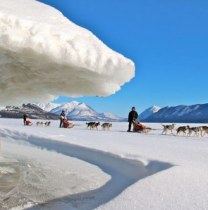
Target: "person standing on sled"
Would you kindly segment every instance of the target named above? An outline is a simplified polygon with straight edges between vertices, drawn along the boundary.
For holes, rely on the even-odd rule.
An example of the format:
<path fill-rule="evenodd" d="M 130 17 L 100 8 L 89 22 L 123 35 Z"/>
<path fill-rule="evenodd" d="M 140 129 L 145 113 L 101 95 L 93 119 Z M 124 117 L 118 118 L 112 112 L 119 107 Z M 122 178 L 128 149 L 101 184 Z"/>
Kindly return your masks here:
<path fill-rule="evenodd" d="M 59 125 L 60 129 L 63 125 L 64 118 L 65 120 L 66 118 L 65 111 L 63 109 L 60 115 L 60 127 Z"/>
<path fill-rule="evenodd" d="M 138 116 L 138 112 L 137 114 L 135 107 L 132 107 L 132 110 L 129 112 L 128 119 L 129 124 L 127 132 L 130 132 L 131 131 L 131 127 L 134 120 L 137 120 Z"/>

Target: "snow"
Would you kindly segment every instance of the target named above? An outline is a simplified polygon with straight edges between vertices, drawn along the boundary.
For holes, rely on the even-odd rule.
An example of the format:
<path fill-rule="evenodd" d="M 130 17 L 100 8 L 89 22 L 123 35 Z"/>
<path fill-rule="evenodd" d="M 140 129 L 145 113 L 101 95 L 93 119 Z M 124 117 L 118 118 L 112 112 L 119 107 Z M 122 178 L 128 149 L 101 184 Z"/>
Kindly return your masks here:
<path fill-rule="evenodd" d="M 3 193 L 0 185 L 1 209 L 7 209 L 6 205 L 10 205 L 16 209 L 22 209 L 27 207 L 31 209 L 58 209 L 62 210 L 89 209 L 105 210 L 109 209 L 120 210 L 134 209 L 151 210 L 169 209 L 173 210 L 184 209 L 194 210 L 199 209 L 208 210 L 208 167 L 207 163 L 208 157 L 208 136 L 203 137 L 167 135 L 161 135 L 161 124 L 147 124 L 154 129 L 148 134 L 130 133 L 126 132 L 128 124 L 120 122 L 114 123 L 110 131 L 104 131 L 100 128 L 96 130 L 87 129 L 85 122 L 75 122 L 74 129 L 66 129 L 58 128 L 59 121 L 52 121 L 51 127 L 38 127 L 34 125 L 30 127 L 23 126 L 22 120 L 14 119 L 0 119 L 1 145 L 2 155 L 0 159 L 1 166 L 0 184 L 5 173 L 11 176 L 7 182 L 17 186 L 8 193 Z"/>
<path fill-rule="evenodd" d="M 51 101 L 61 95 L 70 96 L 107 96 L 113 94 L 120 89 L 123 84 L 131 80 L 134 76 L 135 67 L 133 62 L 122 55 L 110 49 L 91 32 L 74 24 L 55 9 L 49 6 L 34 0 L 0 0 L 0 7 L 0 87 L 1 91 L 0 100 L 1 105 L 15 104 L 18 105 L 24 103 L 41 101 L 42 102 Z"/>
<path fill-rule="evenodd" d="M 117 120 L 118 121 L 124 121 L 127 119 L 123 118 L 122 118 L 112 113 L 103 113 L 103 116 L 107 118 L 111 119 L 115 121 Z"/>
<path fill-rule="evenodd" d="M 52 113 L 59 115 L 62 111 L 63 110 L 67 113 L 71 112 L 75 109 L 79 110 L 82 109 L 83 104 L 79 102 L 75 101 L 71 101 L 73 102 L 69 102 L 61 104 L 55 108 L 51 110 L 51 114 Z M 87 110 L 89 109 L 85 104 L 84 108 L 87 108 Z"/>
<path fill-rule="evenodd" d="M 0 139 L 1 145 L 0 168 L 0 210 L 38 209 L 63 210 L 89 210 L 93 209 L 104 210 L 108 209 L 119 210 L 153 210 L 169 209 L 174 210 L 184 209 L 193 210 L 208 210 L 208 148 L 208 142 L 207 137 L 187 137 L 171 135 L 161 135 L 161 124 L 147 124 L 154 129 L 149 134 L 127 133 L 127 123 L 114 123 L 110 131 L 87 129 L 85 122 L 74 122 L 75 126 L 71 129 L 59 128 L 59 121 L 52 121 L 51 127 L 36 127 L 34 119 L 32 126 L 23 126 L 23 119 L 6 119 L 0 118 Z M 134 75 L 134 65 L 132 61 L 113 51 L 105 45 L 89 31 L 74 24 L 55 9 L 34 0 L 0 0 L 0 87 L 1 91 L 0 102 L 3 105 L 42 101 L 50 101 L 60 95 L 68 95 L 72 96 L 91 95 L 106 96 L 114 93 L 119 90 L 124 83 L 129 81 Z M 80 104 L 80 111 L 87 107 L 83 104 Z"/>
<path fill-rule="evenodd" d="M 51 102 L 49 103 L 37 103 L 36 105 L 38 106 L 45 111 L 50 112 L 51 110 L 56 108 L 62 104 L 53 103 Z"/>
<path fill-rule="evenodd" d="M 188 105 L 190 106 L 183 105 L 173 106 L 169 106 L 162 108 L 157 112 L 151 115 L 147 118 L 145 120 L 149 122 L 183 122 L 183 123 L 187 122 L 204 123 L 208 122 L 208 117 L 207 119 L 208 111 L 208 104 L 196 104 L 194 105 Z"/>
<path fill-rule="evenodd" d="M 50 111 L 52 113 L 57 114 L 55 115 L 60 115 L 63 109 L 65 111 L 66 115 L 69 119 L 82 118 L 86 118 L 95 117 L 99 114 L 98 113 L 88 106 L 86 104 L 75 101 L 71 101 L 73 102 L 69 102 L 61 104 L 55 108 Z"/>
<path fill-rule="evenodd" d="M 151 116 L 153 114 L 157 112 L 162 108 L 158 106 L 156 106 L 155 105 L 145 110 L 139 115 L 139 119 L 142 120 L 144 120 Z"/>
<path fill-rule="evenodd" d="M 126 119 L 117 116 L 111 113 L 98 113 L 92 108 L 84 103 L 81 103 L 77 101 L 66 102 L 68 103 L 59 104 L 49 103 L 45 104 L 43 103 L 37 104 L 38 106 L 46 111 L 49 111 L 54 114 L 59 115 L 60 115 L 63 110 L 64 110 L 68 119 L 76 120 L 95 121 L 123 121 Z"/>

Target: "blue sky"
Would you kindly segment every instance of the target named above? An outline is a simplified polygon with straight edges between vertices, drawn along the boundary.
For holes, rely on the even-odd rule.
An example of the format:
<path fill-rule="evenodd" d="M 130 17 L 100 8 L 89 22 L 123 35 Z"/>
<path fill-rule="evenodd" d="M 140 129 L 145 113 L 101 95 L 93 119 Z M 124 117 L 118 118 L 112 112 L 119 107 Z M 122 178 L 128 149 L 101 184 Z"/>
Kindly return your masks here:
<path fill-rule="evenodd" d="M 172 1 L 162 0 L 91 0 L 41 0 L 41 2 L 51 5 L 59 10 L 72 21 L 77 24 L 90 30 L 99 38 L 112 49 L 121 53 L 135 62 L 136 68 L 136 75 L 134 79 L 124 85 L 120 91 L 113 95 L 105 98 L 93 97 L 69 98 L 61 97 L 54 102 L 60 103 L 68 101 L 75 100 L 86 103 L 99 112 L 111 112 L 122 116 L 126 116 L 132 106 L 136 106 L 138 113 L 153 105 L 164 106 L 169 106 L 182 104 L 187 105 L 201 103 L 208 103 L 208 93 L 207 95 L 208 81 L 208 0 L 176 0 Z"/>

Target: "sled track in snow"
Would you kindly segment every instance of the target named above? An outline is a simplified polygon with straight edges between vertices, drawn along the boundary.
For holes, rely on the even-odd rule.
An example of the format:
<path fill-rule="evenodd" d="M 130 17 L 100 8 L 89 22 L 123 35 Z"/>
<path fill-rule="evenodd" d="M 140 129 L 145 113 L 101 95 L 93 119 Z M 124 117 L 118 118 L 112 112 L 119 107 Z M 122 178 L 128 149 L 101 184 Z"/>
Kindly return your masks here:
<path fill-rule="evenodd" d="M 117 196 L 128 187 L 136 182 L 141 179 L 161 171 L 169 168 L 173 166 L 172 164 L 156 161 L 150 161 L 146 166 L 140 161 L 122 158 L 117 155 L 97 150 L 76 145 L 44 138 L 37 137 L 33 135 L 27 136 L 16 131 L 5 130 L 3 132 L 3 137 L 8 137 L 18 141 L 20 139 L 25 141 L 42 149 L 46 149 L 52 151 L 71 157 L 73 157 L 97 166 L 106 173 L 112 177 L 106 184 L 99 188 L 86 192 L 63 197 L 46 202 L 48 203 L 39 204 L 28 209 L 32 210 L 55 209 L 59 209 L 59 205 L 62 203 L 69 204 L 75 209 L 84 210 L 90 210 L 95 208 L 103 204 L 108 202 Z"/>

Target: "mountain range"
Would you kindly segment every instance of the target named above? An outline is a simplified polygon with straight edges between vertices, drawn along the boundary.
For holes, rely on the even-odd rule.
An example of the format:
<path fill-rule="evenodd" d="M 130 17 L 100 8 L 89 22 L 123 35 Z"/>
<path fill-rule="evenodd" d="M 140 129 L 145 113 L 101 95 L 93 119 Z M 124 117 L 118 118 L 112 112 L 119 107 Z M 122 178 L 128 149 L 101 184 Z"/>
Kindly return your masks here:
<path fill-rule="evenodd" d="M 5 118 L 22 118 L 24 113 L 27 113 L 31 119 L 58 119 L 58 116 L 52 113 L 45 111 L 38 106 L 34 104 L 30 104 L 31 103 L 27 104 L 23 104 L 22 106 L 6 106 L 6 107 L 1 109 L 0 112 L 0 117 Z"/>
<path fill-rule="evenodd" d="M 84 103 L 82 103 L 75 101 L 62 104 L 51 103 L 43 104 L 45 103 L 33 104 L 24 104 L 21 106 L 8 106 L 0 110 L 0 116 L 6 118 L 22 118 L 24 113 L 28 113 L 31 119 L 59 119 L 59 116 L 62 110 L 64 110 L 69 120 L 92 121 L 126 121 L 126 119 L 115 115 L 111 113 L 99 113 L 89 106 Z M 184 106 L 186 105 L 172 106 L 168 106 L 161 108 L 157 106 L 153 106 L 147 109 L 139 115 L 139 119 L 144 122 L 165 122 L 188 123 L 208 123 L 208 104 L 195 104 L 197 105 Z"/>
<path fill-rule="evenodd" d="M 144 120 L 151 116 L 153 114 L 157 112 L 162 108 L 158 106 L 153 106 L 149 108 L 144 111 L 139 115 L 139 119 L 143 121 Z"/>
<path fill-rule="evenodd" d="M 140 120 L 144 122 L 167 122 L 186 123 L 208 123 L 208 104 L 195 104 L 197 105 L 192 105 L 188 106 L 184 105 L 174 106 L 169 106 L 161 108 L 155 109 L 151 107 L 140 114 Z"/>
<path fill-rule="evenodd" d="M 72 120 L 89 121 L 125 121 L 125 119 L 115 115 L 111 113 L 99 113 L 97 112 L 92 108 L 84 103 L 82 103 L 75 101 L 74 101 L 62 104 L 49 103 L 47 104 L 36 104 L 44 110 L 56 115 L 60 115 L 63 109 L 64 110 L 68 119 Z"/>
<path fill-rule="evenodd" d="M 45 103 L 33 104 L 24 104 L 21 106 L 7 106 L 1 110 L 0 111 L 0 116 L 6 118 L 22 118 L 22 117 L 24 113 L 28 113 L 30 118 L 35 119 L 58 119 L 61 112 L 64 110 L 68 119 L 70 120 L 91 121 L 112 121 L 110 122 L 119 121 L 126 121 L 126 119 L 115 115 L 111 113 L 99 113 L 97 112 L 89 106 L 84 103 L 82 103 L 75 101 L 74 101 L 62 104 L 51 103 L 43 104 Z"/>

